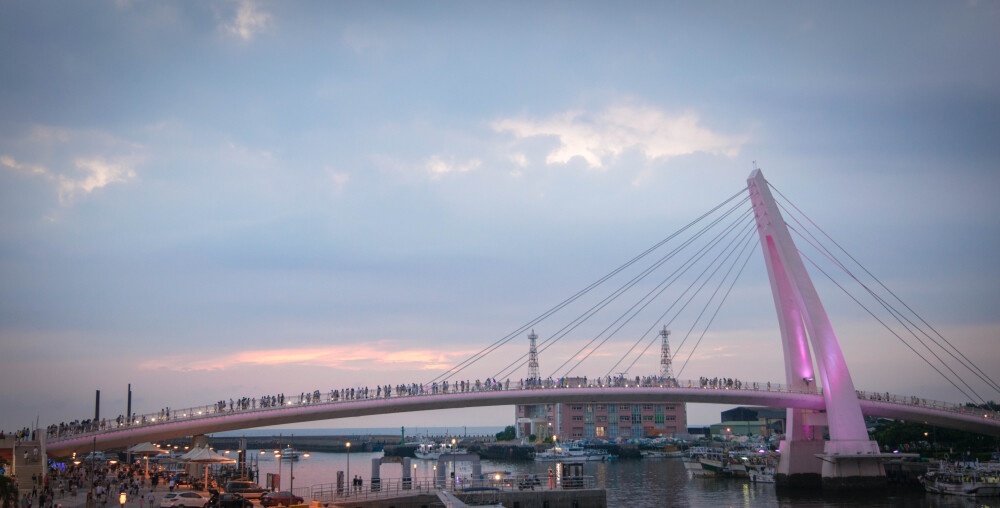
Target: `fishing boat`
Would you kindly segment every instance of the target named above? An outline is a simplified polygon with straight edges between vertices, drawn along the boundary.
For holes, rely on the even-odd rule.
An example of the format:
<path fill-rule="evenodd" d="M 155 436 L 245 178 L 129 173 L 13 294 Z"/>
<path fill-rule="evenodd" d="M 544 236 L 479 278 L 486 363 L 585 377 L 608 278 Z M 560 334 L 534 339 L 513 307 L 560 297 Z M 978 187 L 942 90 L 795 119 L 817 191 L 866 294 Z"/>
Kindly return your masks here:
<path fill-rule="evenodd" d="M 280 459 L 287 461 L 297 461 L 300 455 L 298 451 L 294 449 L 290 446 L 288 446 L 280 452 Z"/>
<path fill-rule="evenodd" d="M 562 448 L 557 446 L 547 449 L 540 453 L 535 453 L 534 460 L 537 462 L 550 462 L 570 460 L 572 457 L 569 452 Z"/>
<path fill-rule="evenodd" d="M 751 482 L 758 483 L 775 483 L 775 468 L 767 465 L 755 465 L 747 467 L 747 471 Z"/>
<path fill-rule="evenodd" d="M 414 452 L 414 456 L 419 459 L 434 460 L 438 459 L 442 454 L 455 453 L 461 454 L 466 452 L 465 448 L 454 447 L 450 444 L 446 443 L 438 443 L 431 441 L 425 441 L 418 443 L 418 447 Z"/>
<path fill-rule="evenodd" d="M 938 494 L 953 495 L 978 498 L 983 497 L 1000 497 L 1000 471 L 995 469 L 975 466 L 966 467 L 950 465 L 942 462 L 937 470 L 933 470 L 921 476 L 919 480 L 927 492 Z"/>

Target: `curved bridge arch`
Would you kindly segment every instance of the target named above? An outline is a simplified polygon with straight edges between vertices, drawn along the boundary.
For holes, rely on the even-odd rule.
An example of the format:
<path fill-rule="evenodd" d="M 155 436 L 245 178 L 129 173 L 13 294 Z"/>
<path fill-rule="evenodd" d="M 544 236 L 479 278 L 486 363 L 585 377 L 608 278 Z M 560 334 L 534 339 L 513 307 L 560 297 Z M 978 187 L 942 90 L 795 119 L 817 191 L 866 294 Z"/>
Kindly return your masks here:
<path fill-rule="evenodd" d="M 273 408 L 220 413 L 75 435 L 49 440 L 46 451 L 53 456 L 67 455 L 73 452 L 84 453 L 91 450 L 123 447 L 142 442 L 267 426 L 332 419 L 431 410 L 529 404 L 605 402 L 609 403 L 666 402 L 708 403 L 765 406 L 820 410 L 826 408 L 822 394 L 778 391 L 661 387 L 580 387 L 446 393 L 297 405 Z M 867 415 L 922 422 L 1000 437 L 1000 421 L 994 413 L 972 414 L 893 402 L 860 399 L 862 411 Z"/>

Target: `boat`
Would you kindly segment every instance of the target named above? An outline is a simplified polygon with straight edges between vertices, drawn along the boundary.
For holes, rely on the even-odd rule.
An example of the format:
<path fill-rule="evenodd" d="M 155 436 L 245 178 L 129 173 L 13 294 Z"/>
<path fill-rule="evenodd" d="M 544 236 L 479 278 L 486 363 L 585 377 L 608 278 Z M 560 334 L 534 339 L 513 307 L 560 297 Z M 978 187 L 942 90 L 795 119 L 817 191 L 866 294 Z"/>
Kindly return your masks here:
<path fill-rule="evenodd" d="M 595 462 L 608 460 L 609 456 L 605 450 L 599 450 L 587 449 L 577 446 L 564 447 L 555 446 L 535 455 L 534 460 L 537 462 L 567 461 L 582 462 L 594 461 Z"/>
<path fill-rule="evenodd" d="M 1000 472 L 994 468 L 953 466 L 942 462 L 937 470 L 932 470 L 918 478 L 926 491 L 930 493 L 980 498 L 981 497 L 1000 497 Z"/>
<path fill-rule="evenodd" d="M 300 455 L 298 451 L 294 449 L 290 446 L 288 446 L 280 452 L 280 459 L 287 461 L 297 461 Z"/>
<path fill-rule="evenodd" d="M 457 454 L 466 453 L 466 449 L 455 447 L 447 443 L 438 443 L 431 441 L 426 441 L 424 442 L 420 442 L 418 447 L 414 452 L 414 456 L 419 459 L 432 460 L 438 459 L 442 454 L 457 453 Z"/>
<path fill-rule="evenodd" d="M 665 448 L 662 450 L 647 450 L 639 452 L 642 458 L 677 458 L 684 457 L 685 453 L 679 450 L 674 447 L 670 447 L 673 449 Z"/>
<path fill-rule="evenodd" d="M 774 467 L 765 465 L 757 465 L 746 468 L 751 482 L 758 483 L 775 483 L 775 471 Z"/>
<path fill-rule="evenodd" d="M 569 460 L 572 458 L 569 452 L 558 446 L 554 446 L 554 447 L 547 449 L 540 453 L 535 453 L 534 460 L 537 462 L 548 462 Z"/>

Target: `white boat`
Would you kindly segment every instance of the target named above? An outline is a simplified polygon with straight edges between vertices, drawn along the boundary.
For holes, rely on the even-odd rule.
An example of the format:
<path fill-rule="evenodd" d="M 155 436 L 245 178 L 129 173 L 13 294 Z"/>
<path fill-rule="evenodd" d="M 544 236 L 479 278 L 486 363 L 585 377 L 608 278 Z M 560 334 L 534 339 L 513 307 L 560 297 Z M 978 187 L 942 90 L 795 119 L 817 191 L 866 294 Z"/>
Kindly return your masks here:
<path fill-rule="evenodd" d="M 775 469 L 770 466 L 752 466 L 747 468 L 748 474 L 751 482 L 758 483 L 775 483 Z"/>
<path fill-rule="evenodd" d="M 466 453 L 465 448 L 453 447 L 447 443 L 437 443 L 428 441 L 419 443 L 419 447 L 414 452 L 415 457 L 419 459 L 434 460 L 438 459 L 443 454 L 455 453 L 457 454 Z"/>
<path fill-rule="evenodd" d="M 564 448 L 555 446 L 535 455 L 534 460 L 540 462 L 575 461 L 573 462 L 602 461 L 608 459 L 608 455 L 606 451 L 602 450 L 591 450 L 575 446 Z"/>
<path fill-rule="evenodd" d="M 569 453 L 569 452 L 558 446 L 556 446 L 535 454 L 534 459 L 537 462 L 543 462 L 566 461 L 573 459 Z"/>
<path fill-rule="evenodd" d="M 297 461 L 300 455 L 298 451 L 289 446 L 284 449 L 280 452 L 280 459 L 287 461 Z"/>
<path fill-rule="evenodd" d="M 933 470 L 918 478 L 926 491 L 930 493 L 971 497 L 1000 497 L 1000 473 L 993 469 L 970 467 L 950 467 L 942 463 L 937 470 Z"/>

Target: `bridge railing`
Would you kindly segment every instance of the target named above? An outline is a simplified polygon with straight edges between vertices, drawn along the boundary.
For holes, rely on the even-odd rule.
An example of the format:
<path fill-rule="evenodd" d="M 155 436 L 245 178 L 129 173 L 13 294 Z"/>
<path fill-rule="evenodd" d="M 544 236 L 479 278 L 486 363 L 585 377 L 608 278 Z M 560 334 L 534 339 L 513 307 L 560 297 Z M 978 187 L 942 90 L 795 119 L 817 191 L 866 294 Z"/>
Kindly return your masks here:
<path fill-rule="evenodd" d="M 313 485 L 311 489 L 311 500 L 320 502 L 359 501 L 425 494 L 433 495 L 439 490 L 446 490 L 453 493 L 479 493 L 486 495 L 496 492 L 534 490 L 563 490 L 592 489 L 597 487 L 596 479 L 591 476 L 582 476 L 563 478 L 550 478 L 539 476 L 490 478 L 488 474 L 479 480 L 466 477 L 459 477 L 456 483 L 450 478 L 443 482 L 432 479 L 415 479 L 383 478 L 376 484 L 366 483 L 360 487 L 330 483 Z"/>
<path fill-rule="evenodd" d="M 639 380 L 622 378 L 609 380 L 605 378 L 590 379 L 582 377 L 556 380 L 550 379 L 533 383 L 482 383 L 452 384 L 446 389 L 441 385 L 408 385 L 408 392 L 389 395 L 379 391 L 356 389 L 354 398 L 342 397 L 337 390 L 313 396 L 315 391 L 306 396 L 280 397 L 281 403 L 261 407 L 257 400 L 242 398 L 229 405 L 223 402 L 180 409 L 164 409 L 159 412 L 136 415 L 130 419 L 118 418 L 89 425 L 74 424 L 48 427 L 48 441 L 53 442 L 68 438 L 126 431 L 131 428 L 250 412 L 263 413 L 301 406 L 350 404 L 357 401 L 384 398 L 414 398 L 452 394 L 545 389 L 598 388 L 604 389 L 669 388 L 708 390 L 730 390 L 789 393 L 823 393 L 818 385 L 813 391 L 797 390 L 780 383 L 745 381 L 727 378 L 705 378 L 686 380 L 662 379 L 654 377 L 639 378 Z M 857 391 L 857 396 L 862 399 L 940 410 L 953 413 L 996 419 L 1000 419 L 1000 413 L 974 408 L 959 404 L 880 392 Z"/>
<path fill-rule="evenodd" d="M 894 394 L 887 392 L 874 392 L 857 390 L 857 395 L 859 399 L 880 402 L 940 410 L 955 413 L 984 418 L 1000 419 L 1000 412 L 991 411 L 966 405 L 911 396 Z"/>

